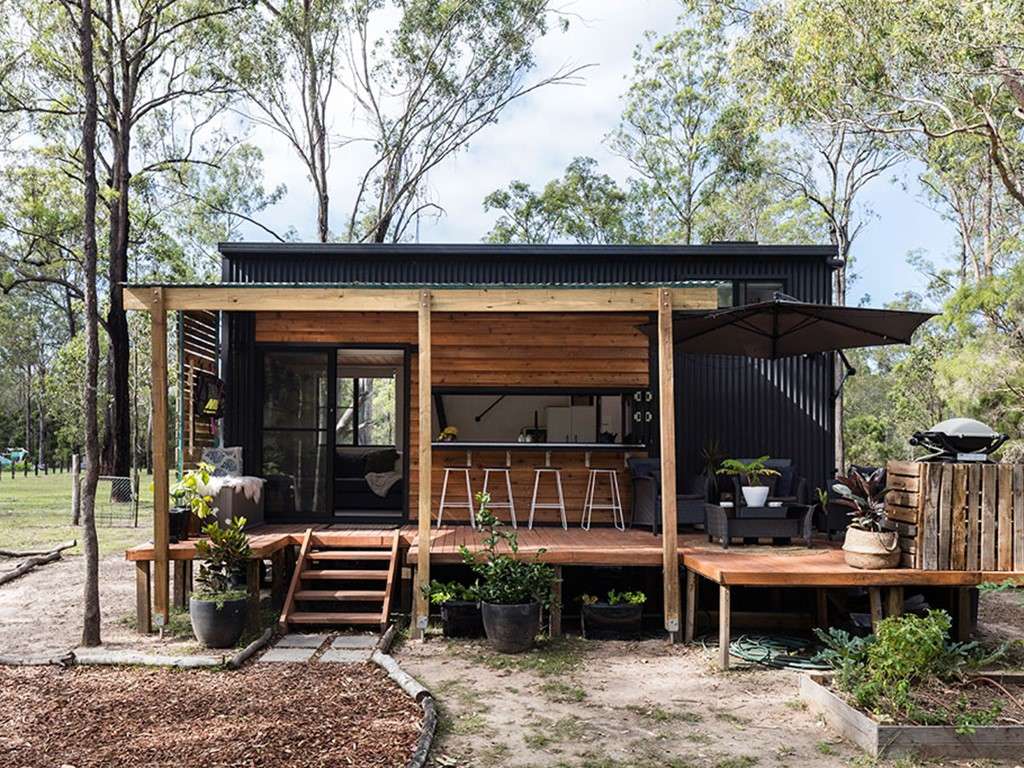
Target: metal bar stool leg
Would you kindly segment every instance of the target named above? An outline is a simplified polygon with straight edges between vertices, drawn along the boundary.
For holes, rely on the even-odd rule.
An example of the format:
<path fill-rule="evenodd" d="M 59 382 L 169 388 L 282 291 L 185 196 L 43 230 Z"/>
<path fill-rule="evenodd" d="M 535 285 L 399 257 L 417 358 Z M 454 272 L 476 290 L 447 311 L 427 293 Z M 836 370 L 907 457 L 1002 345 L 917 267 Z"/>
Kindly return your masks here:
<path fill-rule="evenodd" d="M 506 485 L 510 515 L 513 529 L 517 529 L 517 522 L 514 499 L 510 476 L 510 470 L 506 469 L 505 468 L 504 473 Z"/>
<path fill-rule="evenodd" d="M 592 469 L 588 473 L 588 479 L 583 510 L 581 517 L 581 528 L 585 530 L 589 530 L 592 522 L 592 510 L 594 490 L 596 483 L 596 474 Z"/>
<path fill-rule="evenodd" d="M 449 470 L 447 467 L 444 472 L 441 497 L 438 511 L 437 524 L 436 522 L 437 527 L 441 527 L 447 493 L 449 478 Z"/>
<path fill-rule="evenodd" d="M 472 530 L 477 528 L 474 506 L 474 501 L 471 486 L 470 471 L 468 468 L 464 471 L 467 496 L 467 501 L 471 525 Z"/>
<path fill-rule="evenodd" d="M 563 489 L 561 479 L 560 470 L 555 469 L 555 477 L 557 486 L 559 502 L 559 509 L 561 517 L 562 526 L 564 530 L 568 530 L 566 511 L 564 500 Z"/>
<path fill-rule="evenodd" d="M 533 489 L 529 518 L 528 519 L 528 529 L 532 530 L 534 523 L 534 518 L 540 479 L 540 472 L 535 471 L 535 481 Z"/>
<path fill-rule="evenodd" d="M 618 530 L 625 531 L 624 511 L 622 506 L 620 488 L 618 481 L 617 470 L 612 470 L 610 477 L 612 487 L 613 519 L 613 523 Z M 618 515 L 618 522 L 615 521 L 616 512 Z"/>

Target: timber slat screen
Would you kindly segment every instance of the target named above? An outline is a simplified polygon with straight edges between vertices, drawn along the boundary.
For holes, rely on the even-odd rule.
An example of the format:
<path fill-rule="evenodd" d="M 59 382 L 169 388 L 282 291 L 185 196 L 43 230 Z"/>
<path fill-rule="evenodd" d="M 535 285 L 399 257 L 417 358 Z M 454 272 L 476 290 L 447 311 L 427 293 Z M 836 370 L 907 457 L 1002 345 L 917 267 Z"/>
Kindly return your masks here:
<path fill-rule="evenodd" d="M 180 328 L 179 343 L 181 347 L 181 406 L 179 427 L 182 435 L 183 464 L 186 468 L 195 466 L 201 458 L 203 449 L 216 445 L 216 436 L 211 426 L 211 420 L 195 413 L 194 405 L 197 376 L 205 374 L 217 377 L 217 364 L 219 353 L 219 326 L 217 313 L 203 310 L 190 310 L 179 313 Z"/>
<path fill-rule="evenodd" d="M 941 463 L 890 461 L 887 466 L 888 484 L 891 489 L 887 496 L 887 514 L 899 532 L 904 564 L 924 570 L 976 570 L 996 572 L 1024 570 L 1024 464 Z"/>

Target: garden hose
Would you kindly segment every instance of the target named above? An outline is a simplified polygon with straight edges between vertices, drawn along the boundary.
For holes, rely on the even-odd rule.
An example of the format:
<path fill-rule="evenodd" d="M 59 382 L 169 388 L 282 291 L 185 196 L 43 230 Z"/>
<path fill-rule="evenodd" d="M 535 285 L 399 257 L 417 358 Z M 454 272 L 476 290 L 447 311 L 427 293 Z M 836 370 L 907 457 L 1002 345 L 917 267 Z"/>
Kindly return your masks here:
<path fill-rule="evenodd" d="M 826 670 L 832 668 L 827 664 L 813 660 L 816 653 L 814 642 L 803 638 L 786 635 L 742 635 L 730 642 L 730 655 L 748 662 L 775 669 Z M 709 637 L 702 640 L 706 646 L 714 645 L 713 638 Z"/>

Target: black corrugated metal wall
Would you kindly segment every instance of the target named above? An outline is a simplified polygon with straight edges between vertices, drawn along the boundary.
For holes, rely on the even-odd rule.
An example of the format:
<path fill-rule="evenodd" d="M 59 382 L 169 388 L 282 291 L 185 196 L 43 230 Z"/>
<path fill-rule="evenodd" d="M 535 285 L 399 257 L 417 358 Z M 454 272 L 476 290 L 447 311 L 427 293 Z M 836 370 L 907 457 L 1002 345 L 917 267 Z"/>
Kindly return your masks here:
<path fill-rule="evenodd" d="M 693 280 L 767 280 L 783 282 L 785 292 L 801 300 L 831 303 L 831 269 L 827 258 L 835 253 L 829 247 L 789 247 L 740 244 L 682 247 L 507 247 L 452 245 L 408 246 L 302 246 L 240 243 L 223 246 L 222 280 L 228 283 L 251 283 L 556 284 L 654 283 Z M 813 486 L 827 483 L 834 464 L 832 391 L 834 382 L 832 355 L 818 355 L 772 362 L 730 357 L 678 354 L 675 360 L 677 388 L 677 452 L 682 482 L 702 469 L 701 448 L 714 441 L 730 455 L 791 457 Z M 252 317 L 241 314 L 229 318 L 230 362 L 225 368 L 229 393 L 234 393 L 235 405 L 230 405 L 224 439 L 245 446 L 248 456 L 256 436 L 246 424 L 258 424 L 258 404 L 253 402 Z"/>

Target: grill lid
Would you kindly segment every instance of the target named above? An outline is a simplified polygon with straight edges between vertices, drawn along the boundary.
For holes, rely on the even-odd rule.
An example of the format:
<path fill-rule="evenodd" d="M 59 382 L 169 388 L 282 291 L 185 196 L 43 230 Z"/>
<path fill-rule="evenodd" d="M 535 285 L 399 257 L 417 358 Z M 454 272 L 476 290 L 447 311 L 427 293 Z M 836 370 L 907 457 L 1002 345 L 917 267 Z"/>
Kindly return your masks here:
<path fill-rule="evenodd" d="M 935 425 L 927 432 L 934 433 L 940 433 L 956 437 L 983 437 L 988 438 L 999 437 L 997 433 L 989 426 L 977 420 L 968 418 L 950 418 Z"/>

